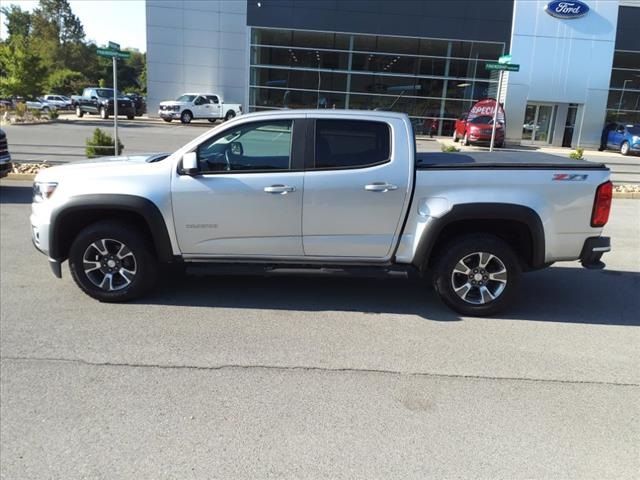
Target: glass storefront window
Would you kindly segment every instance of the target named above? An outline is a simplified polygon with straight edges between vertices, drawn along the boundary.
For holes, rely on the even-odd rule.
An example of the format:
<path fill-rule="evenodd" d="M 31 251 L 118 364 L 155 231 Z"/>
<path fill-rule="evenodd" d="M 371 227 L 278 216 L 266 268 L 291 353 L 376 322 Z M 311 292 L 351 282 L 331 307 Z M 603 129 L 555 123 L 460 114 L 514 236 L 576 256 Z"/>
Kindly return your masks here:
<path fill-rule="evenodd" d="M 628 123 L 640 123 L 640 52 L 624 51 L 615 51 L 614 56 L 607 107 L 607 121 L 616 121 Z"/>
<path fill-rule="evenodd" d="M 321 32 L 298 31 L 254 28 L 252 32 L 250 110 L 280 108 L 344 108 L 392 110 L 410 114 L 417 132 L 437 125 L 438 134 L 450 134 L 454 120 L 470 108 L 477 99 L 486 97 L 496 89 L 497 77 L 484 69 L 485 61 L 497 59 L 504 51 L 504 44 L 495 43 Z"/>

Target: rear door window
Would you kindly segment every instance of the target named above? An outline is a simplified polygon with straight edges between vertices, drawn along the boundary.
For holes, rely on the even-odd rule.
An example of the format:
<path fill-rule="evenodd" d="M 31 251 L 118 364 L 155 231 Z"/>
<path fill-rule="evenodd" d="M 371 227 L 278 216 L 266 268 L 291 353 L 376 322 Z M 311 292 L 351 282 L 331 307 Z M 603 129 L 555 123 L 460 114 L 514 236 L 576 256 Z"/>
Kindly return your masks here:
<path fill-rule="evenodd" d="M 389 125 L 383 122 L 352 120 L 316 120 L 315 147 L 315 169 L 346 169 L 367 167 L 381 164 L 390 161 L 390 130 Z"/>

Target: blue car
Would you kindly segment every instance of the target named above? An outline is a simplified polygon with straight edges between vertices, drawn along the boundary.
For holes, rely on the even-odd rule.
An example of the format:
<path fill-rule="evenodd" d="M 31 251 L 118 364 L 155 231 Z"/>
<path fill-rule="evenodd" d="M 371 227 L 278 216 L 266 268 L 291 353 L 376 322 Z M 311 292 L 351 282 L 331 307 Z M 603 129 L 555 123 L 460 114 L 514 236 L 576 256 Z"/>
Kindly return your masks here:
<path fill-rule="evenodd" d="M 606 148 L 609 149 L 619 150 L 621 154 L 626 156 L 633 152 L 640 152 L 640 124 L 626 124 L 616 123 L 618 124 L 611 125 L 606 137 Z"/>

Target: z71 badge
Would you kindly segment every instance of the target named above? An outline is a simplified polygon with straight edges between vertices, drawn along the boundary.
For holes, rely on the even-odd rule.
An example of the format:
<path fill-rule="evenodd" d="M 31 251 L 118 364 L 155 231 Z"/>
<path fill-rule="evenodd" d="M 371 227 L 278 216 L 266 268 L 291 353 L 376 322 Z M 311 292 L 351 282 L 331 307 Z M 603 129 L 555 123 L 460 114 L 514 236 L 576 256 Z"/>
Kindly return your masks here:
<path fill-rule="evenodd" d="M 588 174 L 563 174 L 557 173 L 559 174 L 553 174 L 552 180 L 555 181 L 584 181 L 588 178 Z"/>

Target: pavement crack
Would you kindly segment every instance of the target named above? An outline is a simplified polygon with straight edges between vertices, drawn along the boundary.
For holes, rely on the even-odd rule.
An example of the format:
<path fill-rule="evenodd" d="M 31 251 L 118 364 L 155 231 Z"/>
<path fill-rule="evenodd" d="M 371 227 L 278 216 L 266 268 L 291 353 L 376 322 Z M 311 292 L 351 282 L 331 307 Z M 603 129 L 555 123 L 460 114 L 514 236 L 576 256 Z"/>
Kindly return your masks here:
<path fill-rule="evenodd" d="M 1 356 L 0 361 L 31 362 L 49 362 L 64 363 L 97 367 L 127 368 L 173 370 L 216 371 L 238 369 L 253 370 L 300 371 L 332 373 L 369 374 L 391 375 L 411 377 L 421 377 L 449 379 L 527 382 L 562 384 L 595 385 L 630 387 L 640 387 L 639 383 L 576 380 L 551 379 L 527 377 L 489 376 L 439 373 L 431 372 L 415 372 L 386 369 L 352 368 L 338 368 L 296 365 L 290 366 L 259 364 L 225 364 L 208 366 L 194 365 L 166 364 L 111 362 L 95 362 L 82 359 L 42 357 Z"/>

